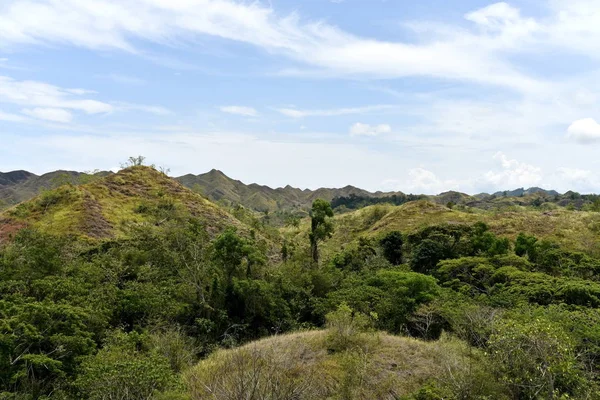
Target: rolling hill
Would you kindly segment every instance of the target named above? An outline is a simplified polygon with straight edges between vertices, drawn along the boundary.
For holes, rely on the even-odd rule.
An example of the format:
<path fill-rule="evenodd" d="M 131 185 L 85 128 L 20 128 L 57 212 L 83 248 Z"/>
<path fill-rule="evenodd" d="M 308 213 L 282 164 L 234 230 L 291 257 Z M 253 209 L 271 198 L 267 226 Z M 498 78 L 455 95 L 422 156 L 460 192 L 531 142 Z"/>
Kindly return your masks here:
<path fill-rule="evenodd" d="M 577 251 L 581 251 L 600 257 L 600 250 L 597 245 L 600 238 L 600 212 L 570 210 L 563 207 L 558 207 L 548 210 L 522 206 L 514 206 L 492 210 L 456 207 L 452 209 L 427 199 L 411 202 L 398 206 L 383 204 L 366 207 L 351 212 L 335 215 L 335 231 L 332 238 L 323 244 L 322 249 L 324 259 L 328 259 L 341 249 L 355 245 L 357 240 L 362 237 L 376 238 L 392 231 L 400 231 L 408 235 L 428 226 L 442 224 L 472 224 L 476 222 L 485 222 L 495 234 L 514 240 L 521 232 L 562 244 L 567 248 Z M 286 228 L 282 230 L 287 237 L 301 246 L 306 246 L 306 236 L 311 227 L 307 218 L 298 228 Z"/>
<path fill-rule="evenodd" d="M 390 203 L 398 205 L 414 200 L 426 199 L 441 205 L 456 205 L 487 210 L 496 210 L 519 206 L 539 205 L 543 203 L 553 203 L 562 207 L 571 206 L 579 210 L 590 205 L 597 199 L 597 195 L 584 195 L 571 191 L 561 194 L 554 190 L 547 190 L 535 187 L 527 189 L 522 188 L 491 194 L 483 193 L 472 195 L 454 191 L 444 192 L 434 196 L 420 195 L 407 195 L 401 192 L 371 192 L 349 185 L 342 188 L 321 188 L 314 190 L 296 188 L 289 185 L 277 189 L 255 183 L 247 184 L 229 177 L 221 171 L 214 169 L 206 173 L 197 175 L 189 174 L 174 179 L 178 181 L 184 186 L 227 208 L 232 208 L 238 205 L 259 213 L 289 212 L 305 215 L 314 200 L 320 198 L 347 206 L 339 209 L 354 209 L 381 203 Z M 64 183 L 69 183 L 74 185 L 87 183 L 113 173 L 99 172 L 92 175 L 73 171 L 55 171 L 40 176 L 24 171 L 0 173 L 0 210 L 30 199 L 44 191 L 54 188 Z"/>
<path fill-rule="evenodd" d="M 110 172 L 104 171 L 91 174 L 72 171 L 59 170 L 44 174 L 40 176 L 34 174 L 26 171 L 16 171 L 5 173 L 0 173 L 0 210 L 30 199 L 34 197 L 43 191 L 55 188 L 65 183 L 76 184 L 86 183 L 111 174 Z"/>
<path fill-rule="evenodd" d="M 125 169 L 115 174 L 108 174 L 89 183 L 77 185 L 67 183 L 55 189 L 43 191 L 40 195 L 7 210 L 0 215 L 0 236 L 9 234 L 25 226 L 31 226 L 43 231 L 59 234 L 70 234 L 89 239 L 99 239 L 123 236 L 132 224 L 145 223 L 159 223 L 163 220 L 189 214 L 204 221 L 209 231 L 216 232 L 228 226 L 244 228 L 238 220 L 207 199 L 183 186 L 183 185 L 150 167 L 139 166 Z M 43 180 L 39 177 L 26 180 L 18 185 L 22 187 L 29 182 L 29 188 Z M 48 182 L 48 177 L 44 176 L 43 182 Z M 70 173 L 70 177 L 78 176 Z"/>
<path fill-rule="evenodd" d="M 307 209 L 315 199 L 320 198 L 330 201 L 336 197 L 346 197 L 352 195 L 364 197 L 371 197 L 390 196 L 395 193 L 385 193 L 379 192 L 373 193 L 349 185 L 339 189 L 331 188 L 321 188 L 314 190 L 295 188 L 289 185 L 282 188 L 272 188 L 254 183 L 247 185 L 238 180 L 231 179 L 221 171 L 214 169 L 207 173 L 198 175 L 186 175 L 176 179 L 186 186 L 200 192 L 212 200 L 229 206 L 240 204 L 249 209 L 262 212 L 267 211 L 271 212 L 282 210 Z"/>

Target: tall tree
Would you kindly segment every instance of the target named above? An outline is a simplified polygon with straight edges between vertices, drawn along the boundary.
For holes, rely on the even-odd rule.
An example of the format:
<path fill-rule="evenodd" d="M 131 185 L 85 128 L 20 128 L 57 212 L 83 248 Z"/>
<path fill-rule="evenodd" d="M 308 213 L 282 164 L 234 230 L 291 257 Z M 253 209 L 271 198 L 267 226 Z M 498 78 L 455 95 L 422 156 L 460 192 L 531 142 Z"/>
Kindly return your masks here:
<path fill-rule="evenodd" d="M 383 250 L 383 255 L 390 263 L 394 265 L 398 265 L 402 263 L 403 253 L 403 237 L 401 232 L 397 231 L 392 231 L 385 236 L 380 240 L 380 244 Z"/>
<path fill-rule="evenodd" d="M 318 243 L 332 236 L 334 230 L 332 221 L 333 213 L 330 203 L 322 199 L 316 199 L 313 203 L 310 213 L 311 219 L 311 231 L 309 235 L 312 257 L 314 262 L 318 263 L 319 258 L 318 247 Z"/>

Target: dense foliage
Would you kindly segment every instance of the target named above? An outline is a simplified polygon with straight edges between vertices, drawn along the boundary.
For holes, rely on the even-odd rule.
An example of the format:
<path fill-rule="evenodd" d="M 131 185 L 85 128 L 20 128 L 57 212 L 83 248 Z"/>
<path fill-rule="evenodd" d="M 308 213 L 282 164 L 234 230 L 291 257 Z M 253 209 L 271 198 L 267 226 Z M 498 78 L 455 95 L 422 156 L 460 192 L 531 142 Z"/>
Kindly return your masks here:
<path fill-rule="evenodd" d="M 267 335 L 329 325 L 343 332 L 340 320 L 367 315 L 371 328 L 433 341 L 439 339 L 444 331 L 467 343 L 487 367 L 485 375 L 475 367 L 459 385 L 441 378 L 428 382 L 411 396 L 415 399 L 452 398 L 500 398 L 513 399 L 566 398 L 582 399 L 597 396 L 600 371 L 600 261 L 585 254 L 565 250 L 558 245 L 522 233 L 514 241 L 494 235 L 484 223 L 428 226 L 410 233 L 394 231 L 349 243 L 332 257 L 315 262 L 315 244 L 328 239 L 333 228 L 329 203 L 316 201 L 312 214 L 313 227 L 305 243 L 285 243 L 285 260 L 255 231 L 243 232 L 231 227 L 211 237 L 203 221 L 167 207 L 156 213 L 155 222 L 133 225 L 127 237 L 92 244 L 24 228 L 0 248 L 0 399 L 150 399 L 183 399 L 190 394 L 181 378 L 188 368 L 220 347 L 233 347 Z M 332 349 L 342 346 L 340 337 L 334 335 Z"/>
<path fill-rule="evenodd" d="M 342 196 L 336 197 L 331 201 L 331 205 L 334 209 L 343 207 L 352 210 L 378 204 L 386 204 L 401 205 L 408 202 L 423 199 L 424 199 L 428 196 L 422 195 L 405 194 L 401 193 L 399 194 L 395 194 L 388 196 L 376 197 L 378 196 L 364 196 L 353 194 L 348 195 L 350 196 Z"/>

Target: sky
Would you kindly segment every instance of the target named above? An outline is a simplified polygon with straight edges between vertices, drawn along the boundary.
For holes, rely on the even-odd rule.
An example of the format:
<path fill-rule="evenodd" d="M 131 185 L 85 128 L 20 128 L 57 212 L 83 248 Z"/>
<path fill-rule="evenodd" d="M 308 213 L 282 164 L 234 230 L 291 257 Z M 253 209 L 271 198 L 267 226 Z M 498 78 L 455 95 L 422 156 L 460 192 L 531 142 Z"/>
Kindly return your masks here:
<path fill-rule="evenodd" d="M 537 186 L 563 191 L 600 192 L 600 0 L 526 0 L 496 3 L 476 0 L 281 0 L 259 1 L 219 0 L 1 0 L 0 5 L 0 172 L 24 169 L 38 174 L 59 169 L 85 171 L 115 169 L 130 156 L 143 155 L 150 162 L 169 169 L 173 176 L 219 169 L 234 179 L 277 187 L 289 185 L 302 188 L 356 186 L 367 189 L 432 194 L 450 190 L 474 193 Z"/>

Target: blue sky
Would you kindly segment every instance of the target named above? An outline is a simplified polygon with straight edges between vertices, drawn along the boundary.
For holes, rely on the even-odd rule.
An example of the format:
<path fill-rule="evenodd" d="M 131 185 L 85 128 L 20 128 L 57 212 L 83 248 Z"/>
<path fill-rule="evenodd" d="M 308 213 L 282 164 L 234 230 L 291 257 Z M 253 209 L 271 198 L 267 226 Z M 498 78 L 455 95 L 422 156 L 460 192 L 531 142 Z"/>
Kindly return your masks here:
<path fill-rule="evenodd" d="M 0 8 L 0 171 L 24 169 L 39 173 L 57 169 L 91 170 L 115 168 L 130 155 L 144 154 L 152 163 L 170 168 L 172 174 L 201 173 L 217 167 L 236 179 L 275 186 L 338 187 L 350 184 L 368 189 L 428 193 L 456 190 L 472 193 L 535 186 L 600 193 L 600 0 L 527 0 L 497 3 L 484 1 L 324 0 L 285 1 L 189 0 L 4 0 Z"/>

